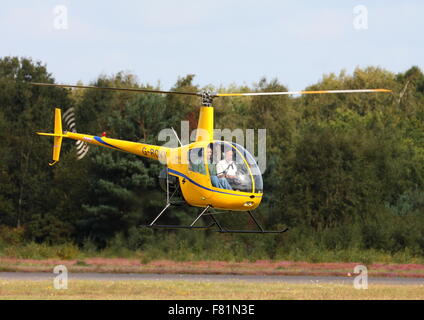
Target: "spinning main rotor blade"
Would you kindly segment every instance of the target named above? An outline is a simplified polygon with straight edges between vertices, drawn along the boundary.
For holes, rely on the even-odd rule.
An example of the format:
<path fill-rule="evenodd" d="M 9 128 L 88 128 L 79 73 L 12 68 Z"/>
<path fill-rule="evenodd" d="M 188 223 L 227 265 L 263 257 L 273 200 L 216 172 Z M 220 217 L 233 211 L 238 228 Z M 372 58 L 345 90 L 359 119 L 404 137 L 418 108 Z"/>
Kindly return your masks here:
<path fill-rule="evenodd" d="M 168 91 L 148 89 L 130 88 L 108 87 L 85 86 L 83 85 L 67 85 L 61 84 L 41 83 L 37 83 L 31 82 L 30 84 L 37 86 L 53 87 L 74 88 L 90 89 L 107 90 L 122 91 L 131 92 L 150 93 L 173 94 L 188 95 L 201 96 L 201 94 L 193 92 L 188 92 Z"/>
<path fill-rule="evenodd" d="M 134 88 L 105 87 L 88 86 L 80 85 L 53 84 L 49 83 L 37 83 L 31 82 L 30 84 L 37 86 L 53 87 L 74 88 L 91 89 L 104 90 L 123 91 L 130 92 L 149 93 L 172 94 L 186 95 L 199 96 L 204 99 L 206 97 L 210 100 L 216 97 L 248 96 L 260 96 L 283 95 L 292 95 L 315 94 L 350 93 L 368 93 L 372 92 L 389 93 L 393 90 L 383 89 L 363 89 L 341 90 L 326 90 L 304 91 L 295 91 L 273 92 L 259 92 L 237 93 L 221 93 L 199 92 L 189 92 L 169 91 L 148 89 Z"/>
<path fill-rule="evenodd" d="M 353 90 L 327 90 L 305 91 L 298 91 L 276 92 L 265 92 L 243 93 L 219 93 L 215 95 L 219 97 L 232 96 L 254 96 L 277 95 L 292 95 L 313 94 L 317 94 L 340 93 L 353 93 L 376 92 L 392 92 L 392 90 L 384 89 L 357 89 Z"/>

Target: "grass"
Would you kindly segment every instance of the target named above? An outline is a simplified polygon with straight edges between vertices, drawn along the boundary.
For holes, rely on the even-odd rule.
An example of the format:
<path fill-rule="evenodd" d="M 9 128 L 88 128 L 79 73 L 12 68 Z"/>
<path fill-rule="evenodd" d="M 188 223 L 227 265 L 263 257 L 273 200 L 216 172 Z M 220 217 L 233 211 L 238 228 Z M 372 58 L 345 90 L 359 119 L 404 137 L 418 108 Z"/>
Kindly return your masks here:
<path fill-rule="evenodd" d="M 335 247 L 330 249 L 323 241 L 313 241 L 314 239 L 292 240 L 289 235 L 282 239 L 277 236 L 262 237 L 258 234 L 247 237 L 243 235 L 231 236 L 226 235 L 219 237 L 215 235 L 209 239 L 203 234 L 190 232 L 164 233 L 154 235 L 145 231 L 137 231 L 136 236 L 126 238 L 119 233 L 112 239 L 104 249 L 98 249 L 92 241 L 86 240 L 81 247 L 71 243 L 53 244 L 31 242 L 24 239 L 23 235 L 24 229 L 9 229 L 0 226 L 0 258 L 33 259 L 40 260 L 49 259 L 72 260 L 76 259 L 82 261 L 87 258 L 97 257 L 106 258 L 126 258 L 137 259 L 144 263 L 160 260 L 171 260 L 179 262 L 190 261 L 212 261 L 241 262 L 247 260 L 254 262 L 260 260 L 287 261 L 316 263 L 339 262 L 354 262 L 368 265 L 374 263 L 397 264 L 424 264 L 424 256 L 422 250 L 406 247 L 393 251 L 378 250 L 354 245 L 344 248 Z"/>
<path fill-rule="evenodd" d="M 13 280 L 0 280 L 0 299 L 46 299 L 61 300 L 68 299 L 77 300 L 86 299 L 91 300 L 96 299 L 119 300 L 123 299 L 158 300 L 226 300 L 230 299 L 241 300 L 322 300 L 346 300 L 368 300 L 377 299 L 381 300 L 402 299 L 424 299 L 424 285 L 396 285 L 370 284 L 368 289 L 364 290 L 355 289 L 353 285 L 341 284 L 320 284 L 316 283 L 306 284 L 269 283 L 237 281 L 227 282 L 164 281 L 102 281 L 80 280 L 69 280 L 67 289 L 58 290 L 53 288 L 53 282 L 47 280 L 35 281 Z"/>
<path fill-rule="evenodd" d="M 32 242 L 20 244 L 5 244 L 0 241 L 0 261 L 4 258 L 34 260 L 79 260 L 82 266 L 85 260 L 92 258 L 112 258 L 135 259 L 139 261 L 143 264 L 147 264 L 152 261 L 169 260 L 180 262 L 221 261 L 229 263 L 234 263 L 246 261 L 253 262 L 266 260 L 275 262 L 282 261 L 317 263 L 353 263 L 369 265 L 378 263 L 383 264 L 420 264 L 424 265 L 424 257 L 415 255 L 407 248 L 394 253 L 388 253 L 372 249 L 362 250 L 354 248 L 339 250 L 320 250 L 319 248 L 309 249 L 294 249 L 284 253 L 279 253 L 271 258 L 265 254 L 255 256 L 243 255 L 238 256 L 233 252 L 228 248 L 217 248 L 208 251 L 204 250 L 194 250 L 194 248 L 189 246 L 185 246 L 176 251 L 151 248 L 144 250 L 130 250 L 124 247 L 108 247 L 102 250 L 97 250 L 93 249 L 89 250 L 80 248 L 72 244 L 52 245 L 40 244 Z M 256 250 L 257 251 L 265 252 L 267 250 Z"/>

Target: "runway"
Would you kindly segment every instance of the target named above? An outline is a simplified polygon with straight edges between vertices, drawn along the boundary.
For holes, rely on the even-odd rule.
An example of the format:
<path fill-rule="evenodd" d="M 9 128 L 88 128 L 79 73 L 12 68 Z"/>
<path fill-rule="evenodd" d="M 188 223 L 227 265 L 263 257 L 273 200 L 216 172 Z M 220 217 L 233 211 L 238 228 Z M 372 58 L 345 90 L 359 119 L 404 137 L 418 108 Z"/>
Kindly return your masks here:
<path fill-rule="evenodd" d="M 346 284 L 352 284 L 355 277 L 313 276 L 288 276 L 244 275 L 210 275 L 188 274 L 136 274 L 98 273 L 68 273 L 68 281 L 77 280 L 114 281 L 180 281 L 233 282 L 237 281 L 256 282 L 276 282 L 296 284 L 316 284 L 323 283 Z M 29 281 L 52 280 L 58 275 L 53 273 L 41 273 L 9 272 L 0 272 L 0 280 L 25 280 Z M 368 278 L 368 284 L 414 285 L 424 285 L 424 278 L 407 278 L 371 277 Z"/>

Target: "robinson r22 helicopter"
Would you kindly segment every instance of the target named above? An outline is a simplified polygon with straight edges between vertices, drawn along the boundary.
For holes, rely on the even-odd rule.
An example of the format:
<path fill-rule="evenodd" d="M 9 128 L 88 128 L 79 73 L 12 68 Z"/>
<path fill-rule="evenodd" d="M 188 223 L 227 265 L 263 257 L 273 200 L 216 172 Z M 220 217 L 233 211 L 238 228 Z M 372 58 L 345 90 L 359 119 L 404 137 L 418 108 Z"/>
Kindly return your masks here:
<path fill-rule="evenodd" d="M 263 197 L 263 182 L 260 170 L 252 155 L 244 148 L 236 143 L 214 140 L 213 134 L 214 124 L 214 110 L 211 103 L 215 97 L 315 94 L 381 92 L 391 92 L 391 90 L 379 89 L 334 90 L 238 93 L 184 92 L 155 90 L 135 88 L 119 88 L 76 85 L 65 85 L 46 83 L 32 83 L 32 85 L 71 88 L 126 91 L 130 92 L 189 95 L 201 97 L 201 105 L 195 142 L 175 148 L 166 147 L 84 134 L 62 130 L 61 109 L 55 108 L 54 127 L 54 133 L 46 133 L 36 132 L 40 135 L 54 137 L 52 166 L 59 161 L 62 142 L 63 138 L 78 140 L 88 143 L 160 161 L 167 166 L 160 177 L 167 194 L 167 203 L 163 209 L 147 227 L 154 228 L 162 228 L 209 229 L 216 226 L 213 230 L 223 233 L 257 233 L 264 234 L 285 232 L 289 229 L 270 231 L 264 230 L 251 212 L 258 207 Z M 190 225 L 162 225 L 156 223 L 163 213 L 173 204 L 172 198 L 179 195 L 187 205 L 202 208 L 200 213 Z M 224 228 L 214 215 L 220 211 L 230 211 L 247 212 L 257 227 L 257 230 L 231 230 Z M 195 226 L 202 216 L 208 216 L 213 220 L 209 225 L 201 226 Z"/>

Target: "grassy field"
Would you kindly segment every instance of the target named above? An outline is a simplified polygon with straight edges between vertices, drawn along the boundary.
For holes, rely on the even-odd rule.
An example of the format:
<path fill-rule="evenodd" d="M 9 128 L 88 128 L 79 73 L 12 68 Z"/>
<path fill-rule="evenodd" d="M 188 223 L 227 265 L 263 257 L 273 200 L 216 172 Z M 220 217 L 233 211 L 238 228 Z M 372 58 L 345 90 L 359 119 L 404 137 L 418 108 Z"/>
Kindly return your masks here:
<path fill-rule="evenodd" d="M 0 280 L 0 299 L 88 299 L 118 299 L 167 300 L 193 300 L 200 299 L 209 300 L 226 299 L 247 300 L 273 300 L 312 299 L 316 300 L 323 299 L 327 300 L 334 299 L 364 300 L 375 299 L 424 299 L 424 285 L 395 285 L 371 284 L 367 289 L 357 290 L 352 285 L 340 284 L 320 284 L 316 283 L 306 284 L 267 283 L 239 281 L 229 282 L 162 281 L 102 281 L 80 280 L 69 280 L 67 289 L 54 289 L 52 281 L 45 280 L 35 281 L 13 280 Z"/>
<path fill-rule="evenodd" d="M 339 284 L 317 283 L 300 284 L 247 282 L 242 281 L 224 282 L 215 282 L 173 281 L 169 280 L 155 281 L 144 280 L 118 281 L 70 280 L 66 290 L 57 290 L 53 288 L 53 282 L 46 280 L 33 281 L 15 280 L 0 280 L 0 299 L 123 299 L 162 300 L 229 300 L 263 300 L 351 299 L 358 300 L 381 299 L 424 299 L 424 285 L 404 285 L 370 284 L 367 290 L 354 289 L 353 284 Z M 339 262 L 315 263 L 300 261 L 279 261 L 267 260 L 231 262 L 227 261 L 177 261 L 165 260 L 145 261 L 139 258 L 82 257 L 77 259 L 56 259 L 48 258 L 40 259 L 0 257 L 0 271 L 39 272 L 52 273 L 55 266 L 64 264 L 71 273 L 97 272 L 102 273 L 145 273 L 168 274 L 213 274 L 293 276 L 298 275 L 345 276 L 349 274 L 353 277 L 353 269 L 359 263 L 351 262 L 347 263 Z M 391 263 L 367 263 L 369 277 L 413 277 L 424 278 L 424 264 L 415 262 L 403 264 Z"/>

